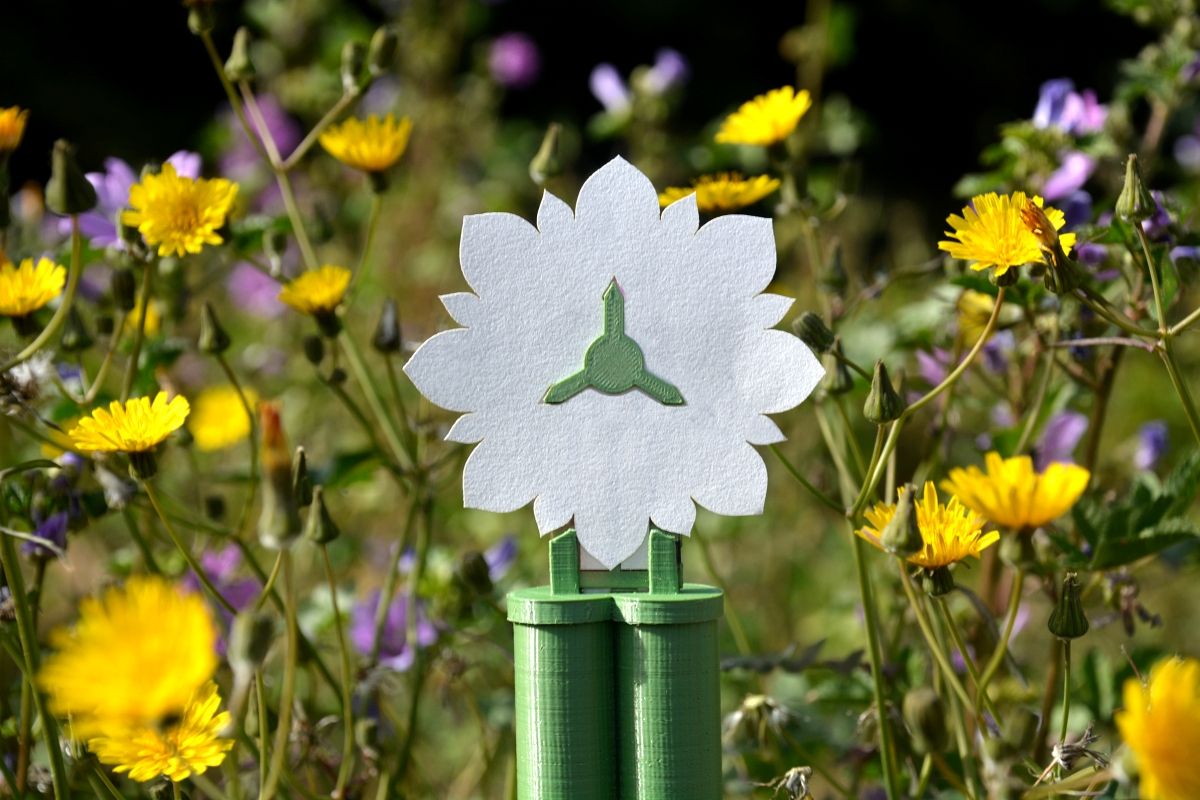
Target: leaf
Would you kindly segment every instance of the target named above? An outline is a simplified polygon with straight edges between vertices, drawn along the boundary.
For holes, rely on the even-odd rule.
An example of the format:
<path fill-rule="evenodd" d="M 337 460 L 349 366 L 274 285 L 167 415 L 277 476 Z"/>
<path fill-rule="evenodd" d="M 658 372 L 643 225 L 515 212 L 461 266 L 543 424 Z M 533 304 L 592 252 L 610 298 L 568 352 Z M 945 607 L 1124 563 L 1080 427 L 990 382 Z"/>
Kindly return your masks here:
<path fill-rule="evenodd" d="M 318 483 L 328 488 L 342 487 L 371 479 L 377 458 L 375 451 L 371 449 L 361 450 L 336 454 L 327 468 L 313 470 L 314 483 Z"/>
<path fill-rule="evenodd" d="M 1163 485 L 1163 494 L 1171 498 L 1172 502 L 1168 513 L 1174 515 L 1183 513 L 1191 506 L 1200 490 L 1200 451 L 1193 451 L 1168 477 Z"/>
<path fill-rule="evenodd" d="M 1190 540 L 1200 538 L 1200 531 L 1194 522 L 1182 517 L 1175 517 L 1163 521 L 1152 527 L 1140 531 L 1132 536 L 1108 538 L 1101 542 L 1094 552 L 1091 564 L 1092 570 L 1104 570 L 1126 565 L 1151 555 L 1156 554 L 1169 547 Z"/>
<path fill-rule="evenodd" d="M 61 466 L 52 460 L 44 459 L 34 459 L 29 461 L 23 462 L 8 468 L 0 470 L 0 482 L 6 481 L 9 477 L 26 471 L 37 469 L 56 469 Z"/>

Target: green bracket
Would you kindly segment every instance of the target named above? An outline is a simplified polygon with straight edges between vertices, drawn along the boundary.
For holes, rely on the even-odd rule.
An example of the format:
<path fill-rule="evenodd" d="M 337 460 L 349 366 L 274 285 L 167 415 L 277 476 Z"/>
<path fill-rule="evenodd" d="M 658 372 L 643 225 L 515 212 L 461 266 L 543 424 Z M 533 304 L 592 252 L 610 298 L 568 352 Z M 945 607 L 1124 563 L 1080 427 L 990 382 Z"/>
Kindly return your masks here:
<path fill-rule="evenodd" d="M 581 588 L 579 551 L 576 533 L 573 529 L 554 537 L 550 543 L 550 583 L 551 593 L 557 595 L 578 595 Z"/>
<path fill-rule="evenodd" d="M 651 527 L 648 542 L 648 570 L 626 570 L 618 567 L 610 571 L 592 570 L 581 570 L 577 535 L 573 529 L 556 536 L 550 543 L 550 589 L 554 595 L 579 594 L 583 589 L 616 592 L 649 592 L 653 594 L 666 595 L 679 592 L 682 586 L 682 575 L 679 536 Z"/>

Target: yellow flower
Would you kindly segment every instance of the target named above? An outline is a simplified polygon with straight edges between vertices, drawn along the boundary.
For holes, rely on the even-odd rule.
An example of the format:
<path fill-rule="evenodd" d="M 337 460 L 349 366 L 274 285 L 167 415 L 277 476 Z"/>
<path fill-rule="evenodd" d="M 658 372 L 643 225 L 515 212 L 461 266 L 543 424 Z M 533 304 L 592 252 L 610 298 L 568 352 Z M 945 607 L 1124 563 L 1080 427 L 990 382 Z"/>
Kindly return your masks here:
<path fill-rule="evenodd" d="M 108 731 L 154 727 L 179 719 L 198 690 L 210 680 L 217 666 L 216 627 L 201 595 L 184 592 L 162 577 L 134 576 L 122 586 L 107 589 L 101 597 L 84 599 L 76 625 L 55 630 L 49 639 L 56 651 L 46 659 L 38 675 L 38 683 L 48 696 L 54 714 L 69 719 L 71 735 L 80 741 L 103 735 Z"/>
<path fill-rule="evenodd" d="M 976 466 L 952 469 L 940 488 L 956 495 L 964 505 L 981 514 L 993 523 L 1015 529 L 1040 527 L 1060 517 L 1072 507 L 1084 491 L 1090 478 L 1089 470 L 1073 464 L 1053 463 L 1042 473 L 1036 473 L 1030 456 L 1020 456 L 1003 459 L 997 452 L 989 452 L 985 458 L 986 474 Z"/>
<path fill-rule="evenodd" d="M 111 402 L 107 411 L 101 408 L 93 410 L 89 416 L 83 418 L 68 433 L 79 451 L 91 451 L 136 453 L 150 451 L 174 431 L 182 426 L 190 411 L 188 401 L 181 395 L 168 400 L 167 392 L 159 392 L 152 402 L 146 397 L 133 398 L 124 404 L 118 401 Z"/>
<path fill-rule="evenodd" d="M 789 136 L 812 105 L 810 94 L 807 90 L 796 91 L 789 85 L 756 97 L 745 103 L 735 112 L 725 119 L 715 137 L 717 142 L 721 143 L 768 146 L 781 141 Z"/>
<path fill-rule="evenodd" d="M 694 193 L 700 211 L 708 213 L 733 211 L 752 204 L 776 191 L 780 184 L 779 180 L 767 175 L 745 178 L 736 173 L 721 173 L 715 175 L 703 176 L 696 180 L 692 187 L 669 187 L 659 195 L 660 205 L 665 206 Z"/>
<path fill-rule="evenodd" d="M 1153 667 L 1146 687 L 1134 677 L 1126 681 L 1123 692 L 1124 708 L 1115 715 L 1115 721 L 1123 739 L 1136 756 L 1140 777 L 1140 797 L 1146 800 L 1194 800 L 1200 797 L 1200 761 L 1196 758 L 1200 749 L 1200 660 L 1174 658 L 1161 661 Z"/>
<path fill-rule="evenodd" d="M 157 246 L 159 256 L 199 253 L 206 244 L 222 244 L 223 238 L 216 232 L 223 227 L 238 190 L 237 184 L 225 179 L 194 179 L 178 175 L 173 165 L 165 163 L 160 173 L 147 175 L 130 189 L 129 204 L 132 209 L 121 214 L 121 223 L 136 227 L 148 245 Z"/>
<path fill-rule="evenodd" d="M 0 108 L 0 155 L 10 153 L 18 148 L 23 137 L 28 111 L 15 106 L 6 108 Z"/>
<path fill-rule="evenodd" d="M 971 556 L 978 557 L 981 551 L 999 540 L 999 532 L 982 533 L 986 520 L 963 506 L 955 496 L 944 505 L 940 503 L 936 489 L 930 480 L 924 484 L 922 497 L 914 503 L 918 528 L 924 542 L 922 549 L 908 558 L 909 563 L 931 570 L 948 566 Z M 858 530 L 857 534 L 877 547 L 881 547 L 880 540 L 883 532 L 896 510 L 895 504 L 879 503 L 864 514 L 869 525 Z M 897 494 L 903 495 L 905 488 L 900 487 Z"/>
<path fill-rule="evenodd" d="M 17 268 L 10 262 L 0 264 L 0 316 L 23 317 L 43 307 L 62 292 L 66 279 L 66 269 L 47 258 L 40 258 L 35 265 L 33 259 L 24 259 Z"/>
<path fill-rule="evenodd" d="M 163 776 L 177 782 L 221 764 L 234 743 L 232 739 L 221 738 L 220 733 L 230 722 L 229 711 L 218 712 L 221 700 L 215 683 L 210 681 L 202 687 L 186 705 L 178 722 L 162 727 L 149 726 L 131 727 L 111 726 L 87 741 L 88 747 L 102 763 L 115 766 L 116 773 L 126 772 L 134 781 L 147 782 Z"/>
<path fill-rule="evenodd" d="M 988 294 L 972 290 L 965 290 L 956 303 L 956 309 L 958 313 L 958 330 L 963 344 L 968 348 L 974 345 L 983 333 L 993 312 L 995 304 L 995 298 Z"/>
<path fill-rule="evenodd" d="M 161 313 L 159 303 L 152 300 L 146 311 L 146 317 L 144 325 L 144 332 L 146 336 L 153 336 L 158 333 L 161 323 Z M 142 299 L 139 295 L 136 299 L 134 308 L 126 314 L 122 328 L 125 336 L 136 336 L 142 311 Z"/>
<path fill-rule="evenodd" d="M 351 280 L 351 272 L 342 266 L 325 265 L 318 269 L 306 271 L 281 289 L 277 299 L 302 313 L 317 316 L 331 314 L 342 301 Z"/>
<path fill-rule="evenodd" d="M 397 120 L 391 113 L 382 119 L 372 114 L 365 120 L 350 118 L 339 125 L 332 126 L 319 136 L 319 140 L 324 149 L 337 160 L 351 167 L 368 173 L 381 172 L 390 168 L 403 154 L 407 146 L 412 126 L 411 120 L 406 116 Z"/>
<path fill-rule="evenodd" d="M 1003 196 L 993 192 L 973 197 L 970 205 L 963 207 L 962 216 L 951 214 L 946 221 L 954 229 L 944 234 L 958 241 L 939 241 L 938 248 L 949 253 L 952 257 L 972 262 L 971 268 L 978 271 L 995 267 L 997 276 L 1003 275 L 1012 267 L 1043 260 L 1042 239 L 1028 228 L 1023 218 L 1023 212 L 1029 201 L 1043 210 L 1045 217 L 1057 232 L 1065 223 L 1064 213 L 1057 209 L 1043 206 L 1043 200 L 1039 195 L 1028 198 L 1022 191 Z M 1066 233 L 1057 238 L 1065 253 L 1069 253 L 1076 239 L 1075 233 Z"/>
<path fill-rule="evenodd" d="M 250 419 L 236 389 L 230 385 L 205 389 L 195 400 L 189 423 L 196 447 L 202 451 L 215 451 L 234 445 L 247 437 L 251 430 Z M 247 388 L 246 399 L 252 408 L 257 401 L 255 393 Z"/>

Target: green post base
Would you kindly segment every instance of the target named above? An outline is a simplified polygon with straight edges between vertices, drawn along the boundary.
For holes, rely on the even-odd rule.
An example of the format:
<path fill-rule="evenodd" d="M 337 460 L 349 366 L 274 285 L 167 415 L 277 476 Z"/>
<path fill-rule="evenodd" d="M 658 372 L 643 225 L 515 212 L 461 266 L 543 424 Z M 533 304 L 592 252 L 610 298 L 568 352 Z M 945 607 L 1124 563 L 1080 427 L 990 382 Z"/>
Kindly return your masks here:
<path fill-rule="evenodd" d="M 678 583 L 678 557 L 673 541 L 657 530 L 651 541 L 649 591 L 629 591 L 626 579 L 611 591 L 580 592 L 576 565 L 562 563 L 575 537 L 569 532 L 551 544 L 553 585 L 517 590 L 508 595 L 508 618 L 514 625 L 516 692 L 517 795 L 522 800 L 721 800 L 721 789 L 717 625 L 723 609 L 723 594 L 713 587 Z"/>

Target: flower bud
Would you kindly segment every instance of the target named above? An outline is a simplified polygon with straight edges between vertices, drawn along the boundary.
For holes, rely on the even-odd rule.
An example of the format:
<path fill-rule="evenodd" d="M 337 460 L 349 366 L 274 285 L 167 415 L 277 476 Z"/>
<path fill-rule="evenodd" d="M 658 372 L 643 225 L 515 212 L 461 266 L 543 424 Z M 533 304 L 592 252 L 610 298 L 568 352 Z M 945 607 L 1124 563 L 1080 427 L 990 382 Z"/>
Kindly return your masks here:
<path fill-rule="evenodd" d="M 1067 572 L 1058 601 L 1048 620 L 1048 628 L 1052 634 L 1061 639 L 1068 640 L 1081 637 L 1086 634 L 1090 627 L 1084 611 L 1077 574 L 1073 572 Z"/>
<path fill-rule="evenodd" d="M 325 503 L 323 487 L 318 485 L 312 489 L 312 506 L 309 510 L 305 532 L 305 538 L 311 542 L 324 545 L 340 537 L 340 530 L 330 514 Z"/>
<path fill-rule="evenodd" d="M 313 486 L 307 466 L 306 452 L 303 447 L 298 446 L 295 451 L 292 479 L 293 492 L 297 503 L 300 507 L 308 507 L 313 501 Z"/>
<path fill-rule="evenodd" d="M 206 302 L 202 305 L 198 343 L 199 350 L 207 354 L 219 355 L 227 350 L 231 343 L 230 337 L 222 327 L 217 318 L 215 311 L 210 302 Z"/>
<path fill-rule="evenodd" d="M 529 174 L 534 183 L 539 186 L 544 186 L 547 179 L 561 173 L 561 165 L 558 152 L 558 144 L 562 126 L 558 123 L 551 123 L 548 127 L 540 146 L 529 166 Z"/>
<path fill-rule="evenodd" d="M 949 567 L 942 566 L 932 569 L 924 569 L 921 573 L 921 580 L 922 588 L 932 597 L 942 596 L 954 590 L 955 583 Z"/>
<path fill-rule="evenodd" d="M 919 754 L 939 753 L 948 743 L 948 732 L 944 705 L 935 691 L 929 687 L 922 686 L 910 690 L 904 697 L 902 705 L 903 717 L 911 733 L 914 750 Z"/>
<path fill-rule="evenodd" d="M 919 529 L 915 505 L 916 486 L 908 483 L 897 495 L 897 503 L 893 515 L 881 533 L 880 543 L 884 550 L 899 557 L 903 558 L 919 553 L 925 544 Z"/>
<path fill-rule="evenodd" d="M 76 308 L 72 306 L 65 321 L 60 344 L 62 350 L 73 353 L 86 350 L 95 342 L 87 329 L 82 317 Z"/>
<path fill-rule="evenodd" d="M 151 479 L 157 473 L 157 463 L 153 450 L 129 452 L 129 473 L 135 480 L 144 481 Z"/>
<path fill-rule="evenodd" d="M 292 486 L 292 468 L 290 454 L 283 431 L 277 404 L 263 401 L 259 406 L 261 439 L 260 456 L 262 475 L 262 507 L 258 524 L 258 534 L 263 545 L 272 548 L 281 548 L 289 545 L 301 531 L 301 524 Z"/>
<path fill-rule="evenodd" d="M 346 372 L 342 367 L 338 367 L 331 370 L 328 380 L 331 385 L 340 385 L 345 383 L 348 377 Z"/>
<path fill-rule="evenodd" d="M 189 3 L 188 26 L 190 31 L 197 36 L 211 32 L 215 25 L 215 16 L 210 3 L 206 2 Z"/>
<path fill-rule="evenodd" d="M 61 139 L 55 142 L 52 156 L 51 177 L 46 189 L 46 204 L 54 213 L 62 215 L 72 215 L 84 213 L 95 207 L 97 203 L 97 195 L 94 187 L 86 178 L 77 163 L 73 146 Z"/>
<path fill-rule="evenodd" d="M 324 338 L 314 334 L 310 334 L 303 337 L 302 342 L 302 348 L 306 358 L 309 362 L 315 366 L 319 366 L 323 360 L 325 353 Z"/>
<path fill-rule="evenodd" d="M 395 59 L 397 44 L 397 34 L 391 26 L 383 26 L 376 30 L 369 44 L 367 58 L 368 69 L 371 76 L 377 78 L 389 72 Z"/>
<path fill-rule="evenodd" d="M 282 259 L 286 252 L 288 244 L 288 237 L 284 231 L 272 228 L 263 235 L 263 248 L 268 260 L 272 277 L 279 278 L 282 274 Z"/>
<path fill-rule="evenodd" d="M 820 316 L 807 310 L 793 322 L 793 331 L 814 353 L 821 354 L 828 352 L 834 342 L 834 335 Z"/>
<path fill-rule="evenodd" d="M 989 276 L 989 282 L 996 287 L 1010 287 L 1017 284 L 1020 277 L 1020 273 L 1018 267 L 1012 267 L 1001 273 L 997 270 L 990 271 Z"/>
<path fill-rule="evenodd" d="M 392 354 L 400 351 L 402 343 L 397 305 L 391 297 L 385 300 L 372 340 L 372 345 L 379 353 Z"/>
<path fill-rule="evenodd" d="M 832 346 L 824 357 L 825 376 L 822 385 L 829 394 L 837 395 L 847 393 L 853 389 L 853 378 L 848 367 L 845 362 L 840 337 L 835 336 Z"/>
<path fill-rule="evenodd" d="M 275 639 L 275 623 L 268 613 L 247 611 L 235 615 L 231 628 L 227 652 L 229 662 L 235 672 L 251 672 L 262 665 Z"/>
<path fill-rule="evenodd" d="M 203 499 L 203 504 L 205 517 L 211 520 L 218 522 L 224 518 L 226 513 L 226 506 L 224 498 L 219 495 L 206 495 Z"/>
<path fill-rule="evenodd" d="M 363 69 L 366 56 L 366 48 L 358 41 L 347 41 L 343 47 L 341 54 L 341 61 L 340 72 L 343 88 L 346 93 L 358 92 L 360 84 L 360 76 Z"/>
<path fill-rule="evenodd" d="M 131 311 L 136 307 L 137 281 L 133 271 L 127 268 L 118 268 L 113 271 L 110 281 L 110 293 L 116 308 L 125 312 Z"/>
<path fill-rule="evenodd" d="M 95 318 L 95 323 L 97 332 L 104 336 L 108 336 L 112 335 L 115 329 L 115 322 L 114 318 L 110 313 L 100 312 Z"/>
<path fill-rule="evenodd" d="M 878 425 L 893 421 L 900 417 L 905 408 L 906 404 L 893 387 L 888 375 L 886 367 L 881 360 L 877 360 L 875 366 L 871 387 L 864 405 L 863 413 L 868 420 Z"/>
<path fill-rule="evenodd" d="M 1138 165 L 1136 155 L 1130 154 L 1127 159 L 1124 185 L 1116 202 L 1115 210 L 1118 217 L 1124 221 L 1138 223 L 1153 216 L 1157 209 L 1157 205 L 1143 182 Z"/>
<path fill-rule="evenodd" d="M 235 34 L 230 55 L 224 66 L 225 77 L 231 82 L 252 81 L 255 76 L 255 70 L 249 54 L 250 42 L 249 30 L 243 26 L 238 28 Z"/>
<path fill-rule="evenodd" d="M 470 551 L 462 556 L 457 567 L 457 576 L 464 585 L 477 595 L 484 596 L 491 594 L 493 586 L 487 562 L 483 555 L 477 551 Z"/>

